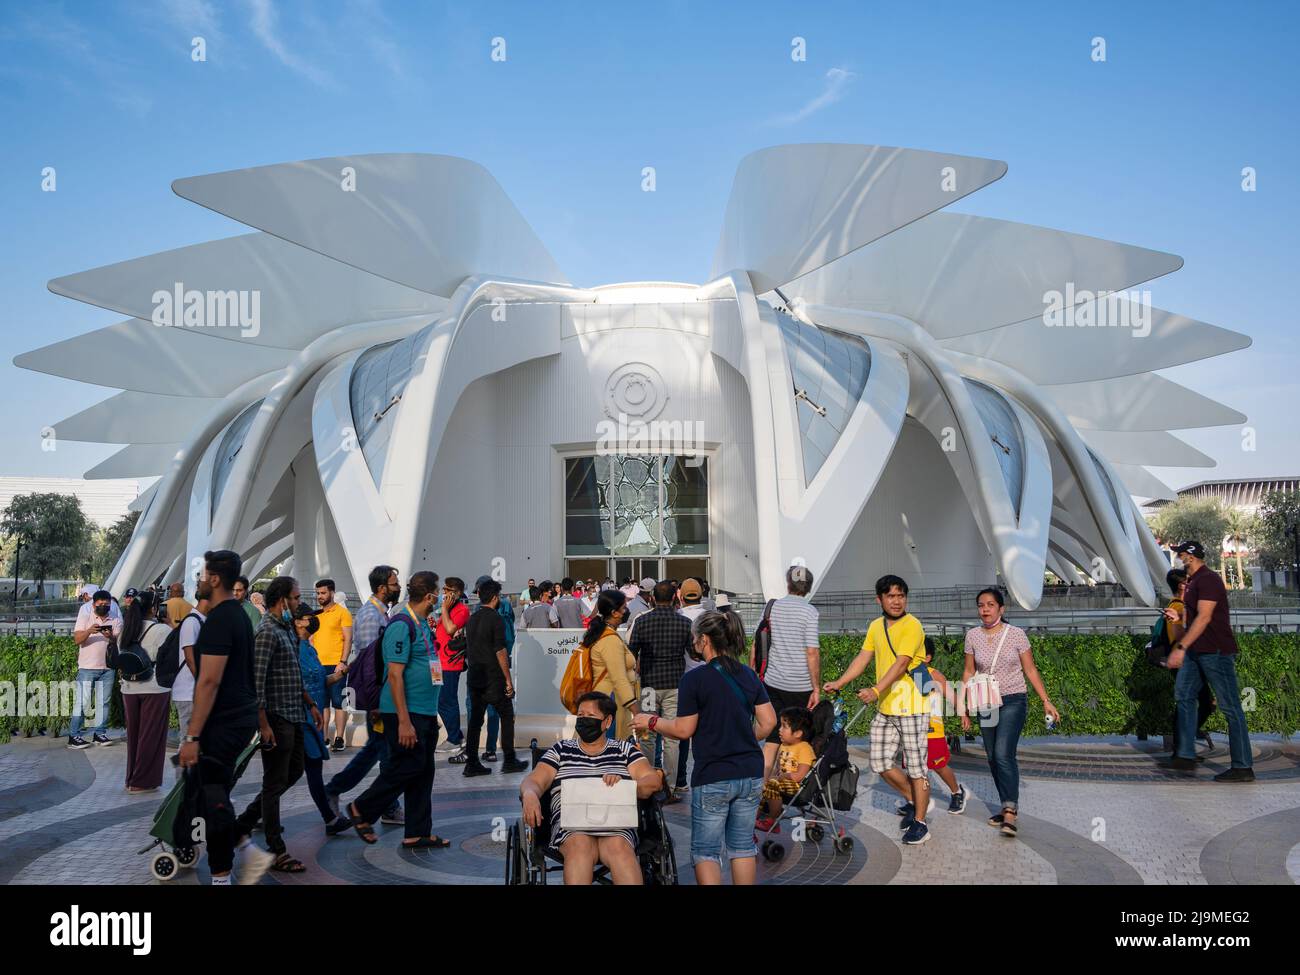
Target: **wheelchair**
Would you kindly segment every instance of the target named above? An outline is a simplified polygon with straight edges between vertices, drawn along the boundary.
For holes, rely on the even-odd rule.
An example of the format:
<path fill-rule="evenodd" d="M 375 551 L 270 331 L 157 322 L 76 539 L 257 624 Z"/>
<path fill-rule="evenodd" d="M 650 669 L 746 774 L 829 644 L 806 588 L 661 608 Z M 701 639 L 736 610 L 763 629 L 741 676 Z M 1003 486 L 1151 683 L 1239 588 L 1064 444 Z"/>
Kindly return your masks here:
<path fill-rule="evenodd" d="M 505 871 L 505 885 L 546 885 L 550 874 L 563 871 L 563 857 L 559 850 L 550 847 L 551 789 L 540 799 L 542 818 L 540 827 L 530 827 L 519 818 L 508 832 Z M 679 884 L 673 841 L 663 814 L 661 794 L 646 799 L 638 800 L 638 820 L 636 854 L 646 886 L 670 886 Z M 608 867 L 598 862 L 593 873 L 593 882 L 600 885 L 612 885 Z"/>

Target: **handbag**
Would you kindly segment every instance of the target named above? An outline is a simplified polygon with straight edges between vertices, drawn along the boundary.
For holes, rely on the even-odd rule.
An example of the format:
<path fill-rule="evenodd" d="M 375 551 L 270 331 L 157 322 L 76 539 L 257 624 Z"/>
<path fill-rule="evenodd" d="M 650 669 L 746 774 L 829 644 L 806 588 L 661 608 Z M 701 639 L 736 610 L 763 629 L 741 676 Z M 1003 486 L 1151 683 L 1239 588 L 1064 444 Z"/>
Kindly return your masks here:
<path fill-rule="evenodd" d="M 639 825 L 636 782 L 631 779 L 621 780 L 613 786 L 607 786 L 601 777 L 585 777 L 563 780 L 561 790 L 561 828 L 568 830 L 599 830 L 635 828 Z"/>
<path fill-rule="evenodd" d="M 1005 623 L 1003 633 L 987 672 L 976 674 L 965 686 L 967 713 L 988 712 L 1001 706 L 1002 698 L 997 680 L 993 675 L 1003 645 L 1009 631 Z"/>

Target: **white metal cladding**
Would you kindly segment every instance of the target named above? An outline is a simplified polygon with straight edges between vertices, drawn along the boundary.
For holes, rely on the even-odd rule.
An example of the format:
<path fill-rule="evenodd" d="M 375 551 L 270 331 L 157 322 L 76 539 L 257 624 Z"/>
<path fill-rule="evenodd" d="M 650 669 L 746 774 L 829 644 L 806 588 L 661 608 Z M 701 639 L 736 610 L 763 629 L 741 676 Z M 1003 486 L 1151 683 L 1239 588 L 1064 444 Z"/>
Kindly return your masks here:
<path fill-rule="evenodd" d="M 376 485 L 380 484 L 394 424 L 396 406 L 410 378 L 414 362 L 424 351 L 435 326 L 431 323 L 415 333 L 403 339 L 371 347 L 358 358 L 350 382 L 350 399 L 356 438 Z"/>
<path fill-rule="evenodd" d="M 219 505 L 237 456 L 242 449 L 249 430 L 263 401 L 259 400 L 247 408 L 231 422 L 222 438 L 216 459 L 212 480 L 211 511 L 215 512 Z"/>
<path fill-rule="evenodd" d="M 981 383 L 967 379 L 966 383 L 977 411 L 995 448 L 994 453 L 1002 472 L 1013 507 L 1019 517 L 1024 473 L 1024 442 L 1020 426 L 1010 406 L 999 392 Z"/>
<path fill-rule="evenodd" d="M 802 391 L 798 406 L 799 434 L 804 463 L 805 484 L 810 484 L 821 469 L 842 434 L 867 382 L 871 365 L 871 352 L 863 340 L 804 322 L 786 314 L 779 314 L 778 318 L 794 383 L 793 396 Z"/>
<path fill-rule="evenodd" d="M 1159 553 L 1124 491 L 1170 494 L 1145 468 L 1214 465 L 1166 430 L 1241 422 L 1241 415 L 1152 372 L 1248 346 L 1248 337 L 1150 306 L 1146 292 L 1100 303 L 1090 292 L 1126 289 L 1181 266 L 1175 255 L 1045 228 L 935 211 L 1003 176 L 1001 162 L 889 147 L 815 144 L 765 148 L 741 161 L 726 211 L 712 280 L 702 285 L 648 281 L 572 288 L 497 182 L 477 163 L 421 153 L 342 156 L 178 180 L 176 193 L 265 231 L 183 248 L 52 280 L 52 291 L 134 317 L 17 357 L 19 366 L 133 392 L 59 423 L 59 435 L 106 441 L 130 432 L 170 397 L 187 397 L 167 443 L 130 442 L 87 477 L 161 475 L 109 586 L 139 585 L 184 569 L 204 547 L 242 550 L 255 566 L 284 556 L 305 572 L 351 579 L 355 590 L 376 562 L 476 575 L 502 556 L 509 586 L 559 570 L 563 553 L 562 458 L 593 451 L 600 423 L 652 401 L 658 418 L 685 428 L 697 423 L 708 459 L 709 569 L 719 587 L 779 595 L 789 562 L 804 557 L 821 580 L 859 589 L 881 572 L 903 568 L 919 588 L 1001 573 L 1016 601 L 1036 606 L 1045 562 L 1074 579 L 1100 557 L 1139 600 L 1154 601 L 1162 573 Z M 259 293 L 265 328 L 155 328 L 149 302 L 181 281 L 188 289 Z M 620 395 L 649 379 L 661 386 L 650 401 Z M 780 287 L 790 313 L 774 311 L 767 296 Z M 352 168 L 356 192 L 340 192 L 339 174 Z M 1045 316 L 1048 294 L 1060 292 L 1059 315 Z"/>

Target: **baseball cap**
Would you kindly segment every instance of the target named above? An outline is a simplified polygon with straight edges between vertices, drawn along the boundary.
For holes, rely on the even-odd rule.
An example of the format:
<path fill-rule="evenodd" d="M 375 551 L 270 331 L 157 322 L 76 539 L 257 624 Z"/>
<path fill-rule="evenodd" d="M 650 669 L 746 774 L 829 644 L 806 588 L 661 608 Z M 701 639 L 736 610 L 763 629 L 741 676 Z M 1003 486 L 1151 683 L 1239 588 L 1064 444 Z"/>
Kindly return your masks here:
<path fill-rule="evenodd" d="M 126 590 L 123 597 L 135 597 L 139 595 L 138 591 L 135 587 L 131 587 Z"/>
<path fill-rule="evenodd" d="M 1174 548 L 1173 550 L 1176 554 L 1187 553 L 1198 559 L 1205 560 L 1205 550 L 1201 543 L 1197 541 L 1185 541 Z"/>
<path fill-rule="evenodd" d="M 473 586 L 473 592 L 476 594 L 483 584 L 491 580 L 492 576 L 484 574 L 478 577 Z"/>
<path fill-rule="evenodd" d="M 640 582 L 640 589 L 643 591 L 652 591 L 656 584 L 656 580 L 650 577 L 645 577 Z"/>
<path fill-rule="evenodd" d="M 683 601 L 690 602 L 698 602 L 702 597 L 702 590 L 698 582 L 693 579 L 687 579 L 681 584 L 680 591 Z"/>

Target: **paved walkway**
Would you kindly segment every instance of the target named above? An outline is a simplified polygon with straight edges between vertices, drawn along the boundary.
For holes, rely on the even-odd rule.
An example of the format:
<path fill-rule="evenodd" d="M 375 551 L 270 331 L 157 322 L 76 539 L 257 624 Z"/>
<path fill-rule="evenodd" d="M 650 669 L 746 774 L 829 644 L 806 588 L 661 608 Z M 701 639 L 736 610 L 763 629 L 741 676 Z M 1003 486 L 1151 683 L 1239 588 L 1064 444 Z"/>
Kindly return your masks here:
<path fill-rule="evenodd" d="M 892 791 L 866 770 L 866 755 L 854 748 L 855 761 L 863 770 L 855 809 L 844 816 L 844 826 L 855 842 L 849 855 L 833 853 L 830 840 L 791 842 L 788 825 L 780 840 L 787 854 L 778 864 L 760 863 L 760 878 L 764 883 L 1283 884 L 1300 882 L 1300 746 L 1271 739 L 1256 741 L 1257 784 L 1228 786 L 1208 780 L 1226 764 L 1226 749 L 1219 747 L 1191 780 L 1168 774 L 1155 765 L 1158 741 L 1054 739 L 1027 740 L 1023 745 L 1020 838 L 1008 840 L 984 823 L 997 801 L 979 741 L 967 742 L 953 761 L 958 776 L 976 796 L 962 818 L 945 814 L 947 791 L 933 776 L 932 841 L 915 849 L 900 846 Z M 150 842 L 148 827 L 163 793 L 128 797 L 123 787 L 125 744 L 77 752 L 63 748 L 64 741 L 36 738 L 0 745 L 0 883 L 81 884 L 152 883 L 147 857 L 136 853 Z M 518 775 L 465 780 L 457 767 L 440 762 L 434 796 L 435 831 L 454 840 L 449 850 L 408 852 L 398 849 L 401 827 L 380 827 L 381 842 L 368 848 L 351 833 L 328 840 L 303 782 L 284 801 L 287 845 L 310 868 L 303 875 L 268 875 L 265 884 L 502 883 L 504 867 L 504 827 L 518 817 Z M 689 882 L 689 802 L 666 809 L 684 884 Z M 236 791 L 237 804 L 257 793 L 257 759 Z M 208 877 L 203 863 L 172 883 L 200 883 Z M 326 765 L 341 770 L 352 748 Z"/>

